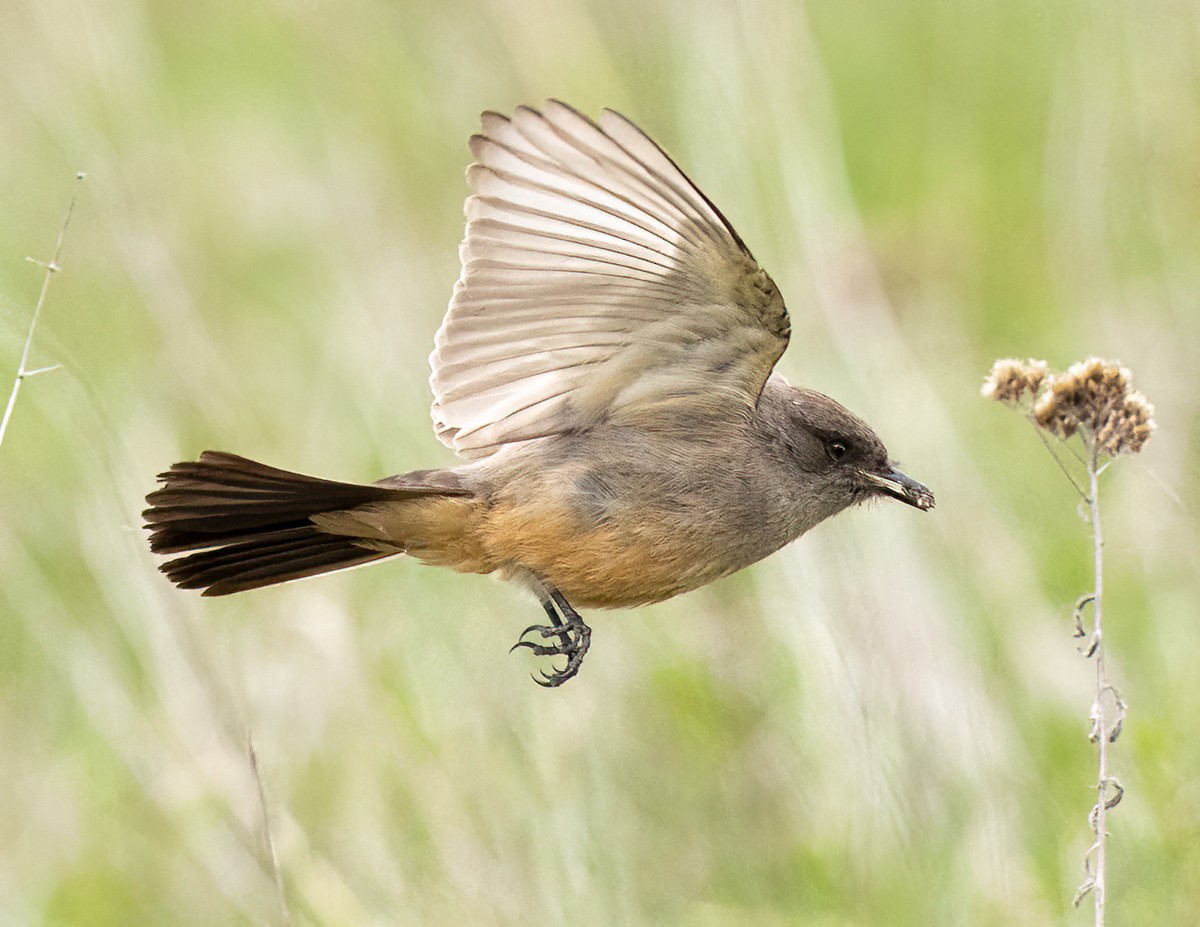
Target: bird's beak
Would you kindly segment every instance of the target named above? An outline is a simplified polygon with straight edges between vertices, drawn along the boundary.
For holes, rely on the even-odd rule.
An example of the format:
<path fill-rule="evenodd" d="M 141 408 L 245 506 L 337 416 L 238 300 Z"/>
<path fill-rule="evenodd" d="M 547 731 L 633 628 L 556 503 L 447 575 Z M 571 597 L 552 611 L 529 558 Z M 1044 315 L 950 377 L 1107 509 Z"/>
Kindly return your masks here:
<path fill-rule="evenodd" d="M 934 495 L 927 487 L 891 466 L 889 468 L 881 472 L 875 471 L 860 471 L 863 478 L 879 492 L 897 499 L 926 512 L 935 507 Z"/>

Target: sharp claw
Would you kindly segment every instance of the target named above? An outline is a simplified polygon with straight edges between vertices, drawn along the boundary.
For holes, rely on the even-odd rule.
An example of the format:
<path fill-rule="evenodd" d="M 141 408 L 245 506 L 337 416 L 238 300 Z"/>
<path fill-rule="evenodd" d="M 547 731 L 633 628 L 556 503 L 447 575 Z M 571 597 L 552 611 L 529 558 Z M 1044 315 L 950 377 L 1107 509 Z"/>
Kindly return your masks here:
<path fill-rule="evenodd" d="M 542 680 L 541 684 L 545 686 L 555 686 L 559 685 L 564 671 L 560 671 L 556 669 L 551 664 L 551 671 L 539 670 L 538 672 Z"/>
<path fill-rule="evenodd" d="M 529 641 L 525 640 L 525 635 L 532 631 L 538 630 L 537 624 L 531 628 L 527 628 L 521 632 L 521 636 L 517 640 L 513 647 L 538 647 L 540 645 L 533 641 Z M 512 653 L 511 649 L 508 653 Z"/>
<path fill-rule="evenodd" d="M 560 639 L 569 640 L 569 632 L 565 626 L 558 627 L 539 625 L 534 624 L 523 630 L 518 637 L 522 638 L 534 631 L 538 632 L 543 638 L 548 638 L 554 636 L 560 637 Z"/>
<path fill-rule="evenodd" d="M 528 649 L 537 656 L 546 656 L 569 655 L 569 652 L 564 650 L 559 646 L 549 647 L 537 644 L 530 641 L 519 641 L 508 651 L 511 653 L 519 647 Z"/>
<path fill-rule="evenodd" d="M 519 640 L 510 649 L 510 653 L 520 647 L 526 648 L 541 656 L 548 655 L 565 655 L 569 657 L 577 651 L 579 645 L 567 632 L 550 627 L 534 625 L 526 629 L 522 633 Z M 556 645 L 548 646 L 523 639 L 532 631 L 538 631 L 544 639 L 556 636 L 560 639 Z"/>
<path fill-rule="evenodd" d="M 571 676 L 557 671 L 551 674 L 541 673 L 542 680 L 535 679 L 536 682 L 543 687 L 548 688 L 559 686 L 567 679 Z"/>

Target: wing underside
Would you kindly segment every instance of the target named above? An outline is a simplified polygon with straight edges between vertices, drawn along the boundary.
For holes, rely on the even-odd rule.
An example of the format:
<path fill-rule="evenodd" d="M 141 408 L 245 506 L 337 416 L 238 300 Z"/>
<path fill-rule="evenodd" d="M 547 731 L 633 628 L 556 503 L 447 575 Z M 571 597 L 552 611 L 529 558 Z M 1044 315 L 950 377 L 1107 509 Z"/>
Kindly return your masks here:
<path fill-rule="evenodd" d="M 781 297 L 726 220 L 660 148 L 625 118 L 607 110 L 596 124 L 562 103 L 550 102 L 542 113 L 522 107 L 511 118 L 485 113 L 482 134 L 473 137 L 466 236 L 461 249 L 462 271 L 431 357 L 435 428 L 441 440 L 465 457 L 483 457 L 505 444 L 579 428 L 596 421 L 648 414 L 659 404 L 701 394 L 736 405 L 752 405 L 788 339 L 788 319 Z"/>

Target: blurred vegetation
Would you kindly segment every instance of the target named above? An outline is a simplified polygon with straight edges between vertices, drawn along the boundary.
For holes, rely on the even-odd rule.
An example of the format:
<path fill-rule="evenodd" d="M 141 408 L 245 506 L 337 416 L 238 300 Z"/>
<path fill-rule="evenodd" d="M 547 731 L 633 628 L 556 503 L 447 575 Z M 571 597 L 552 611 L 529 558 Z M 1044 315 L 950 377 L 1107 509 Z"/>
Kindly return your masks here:
<path fill-rule="evenodd" d="M 1128 792 L 1111 820 L 1109 910 L 1112 923 L 1200 923 L 1198 608 L 1200 392 L 1189 378 L 1200 331 L 1200 27 L 1189 3 L 937 2 L 530 0 L 172 3 L 161 0 L 17 0 L 0 6 L 0 367 L 14 372 L 41 275 L 24 257 L 48 257 L 78 169 L 88 173 L 31 359 L 65 368 L 27 383 L 0 457 L 0 834 L 0 925 L 281 923 L 245 741 L 253 731 L 293 924 L 1047 925 L 1090 922 L 1069 907 L 1086 845 L 1094 753 L 1086 738 L 1090 671 L 1070 639 L 1070 603 L 1089 586 L 1086 531 L 1071 490 L 1025 424 L 977 397 L 993 357 L 1038 355 L 1061 367 L 1090 353 L 1120 357 L 1158 407 L 1159 435 L 1105 477 L 1110 667 L 1132 710 L 1113 763 Z M 549 693 L 527 680 L 533 662 L 505 652 L 538 608 L 507 587 L 400 563 L 226 600 L 202 600 L 167 587 L 144 547 L 138 511 L 158 469 L 212 446 L 304 471 L 357 480 L 451 461 L 429 432 L 426 356 L 456 274 L 466 144 L 479 112 L 550 97 L 624 111 L 670 150 L 732 221 L 787 295 L 796 330 L 784 373 L 838 397 L 873 422 L 909 471 L 938 491 L 939 509 L 927 517 L 893 504 L 847 514 L 748 572 L 660 607 L 592 616 L 596 642 L 580 679 Z"/>

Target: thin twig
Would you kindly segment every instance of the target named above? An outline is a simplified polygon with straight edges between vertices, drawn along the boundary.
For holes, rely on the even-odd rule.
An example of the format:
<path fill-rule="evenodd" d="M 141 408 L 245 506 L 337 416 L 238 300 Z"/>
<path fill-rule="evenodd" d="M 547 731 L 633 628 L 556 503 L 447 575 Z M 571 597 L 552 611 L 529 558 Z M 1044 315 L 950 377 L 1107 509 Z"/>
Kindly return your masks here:
<path fill-rule="evenodd" d="M 1086 501 L 1087 497 L 1086 493 L 1073 476 L 1062 461 L 1041 429 L 1037 428 L 1035 422 L 1035 432 L 1046 448 L 1052 458 L 1080 496 L 1080 497 Z M 1068 446 L 1067 449 L 1071 452 L 1073 456 L 1077 456 Z"/>
<path fill-rule="evenodd" d="M 37 324 L 48 290 L 51 278 L 60 268 L 59 261 L 65 236 L 76 202 L 81 184 L 85 177 L 84 172 L 77 172 L 76 177 L 76 184 L 63 222 L 58 234 L 52 258 L 49 262 L 41 262 L 31 258 L 26 259 L 44 268 L 44 275 L 41 289 L 35 305 L 11 392 L 3 416 L 0 420 L 0 445 L 2 445 L 22 383 L 30 377 L 58 369 L 62 365 L 53 365 L 29 370 L 27 365 Z"/>
<path fill-rule="evenodd" d="M 1124 790 L 1120 784 L 1108 771 L 1108 748 L 1119 732 L 1124 713 L 1124 702 L 1107 679 L 1102 617 L 1103 575 L 1103 543 L 1099 499 L 1099 477 L 1104 468 L 1100 464 L 1099 442 L 1093 436 L 1088 448 L 1089 491 L 1085 500 L 1089 509 L 1093 541 L 1094 591 L 1085 598 L 1092 608 L 1093 627 L 1086 656 L 1094 658 L 1096 669 L 1096 692 L 1089 715 L 1092 725 L 1089 737 L 1097 744 L 1097 800 L 1088 817 L 1094 834 L 1094 842 L 1085 857 L 1085 870 L 1088 876 L 1074 898 L 1077 906 L 1090 891 L 1094 899 L 1094 927 L 1104 927 L 1106 898 L 1106 822 L 1107 812 L 1120 801 Z M 1106 713 L 1105 700 L 1110 697 L 1116 700 L 1117 717 L 1111 728 Z"/>
<path fill-rule="evenodd" d="M 1093 616 L 1097 646 L 1094 658 L 1096 667 L 1096 711 L 1099 730 L 1097 740 L 1098 757 L 1097 810 L 1095 817 L 1095 830 L 1097 846 L 1094 897 L 1095 927 L 1103 927 L 1105 918 L 1106 886 L 1106 817 L 1109 806 L 1107 792 L 1109 784 L 1108 759 L 1109 732 L 1105 717 L 1105 693 L 1109 687 L 1106 671 L 1106 657 L 1102 626 L 1103 567 L 1103 540 L 1100 515 L 1099 492 L 1099 453 L 1097 442 L 1092 438 L 1089 459 L 1089 494 L 1088 501 L 1091 515 L 1094 561 L 1094 589 Z"/>
<path fill-rule="evenodd" d="M 264 786 L 259 771 L 256 752 L 253 743 L 252 735 L 248 732 L 246 738 L 247 752 L 252 773 L 256 783 L 258 796 L 262 814 L 263 828 L 270 858 L 282 924 L 286 927 L 290 926 L 290 915 L 283 883 L 282 873 L 274 840 L 272 834 Z"/>

